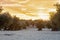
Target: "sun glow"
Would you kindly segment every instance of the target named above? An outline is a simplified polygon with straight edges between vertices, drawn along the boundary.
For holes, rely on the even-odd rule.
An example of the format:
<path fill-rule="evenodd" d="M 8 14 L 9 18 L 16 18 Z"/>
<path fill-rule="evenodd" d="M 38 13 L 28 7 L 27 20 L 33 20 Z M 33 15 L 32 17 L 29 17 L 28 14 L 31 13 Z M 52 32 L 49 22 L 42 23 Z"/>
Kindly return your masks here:
<path fill-rule="evenodd" d="M 60 5 L 60 0 L 58 0 L 57 1 Z"/>
<path fill-rule="evenodd" d="M 56 8 L 51 8 L 47 11 L 52 12 L 56 12 Z"/>
<path fill-rule="evenodd" d="M 49 16 L 50 18 L 50 15 L 46 13 L 38 13 L 38 17 L 40 17 L 40 19 L 45 20 L 50 20 Z"/>
<path fill-rule="evenodd" d="M 30 16 L 23 14 L 16 13 L 14 14 L 11 13 L 11 16 L 14 17 L 15 16 L 19 18 L 19 19 L 30 20 L 35 20 L 40 18 Z"/>
<path fill-rule="evenodd" d="M 51 0 L 4 0 L 4 1 L 3 0 L 0 0 L 0 3 L 4 3 L 4 5 L 2 5 L 5 11 L 2 12 L 8 11 L 12 16 L 15 15 L 21 19 L 29 20 L 29 19 L 36 20 L 36 19 L 42 19 L 42 20 L 50 20 L 50 15 L 49 15 L 49 12 L 56 12 L 56 9 L 55 8 L 54 9 L 52 4 L 56 3 L 56 1 L 58 1 L 58 3 L 60 3 L 60 0 L 57 0 L 55 1 L 53 0 L 51 1 Z M 37 11 L 40 11 L 40 12 L 37 12 Z M 12 4 L 10 5 L 10 3 Z M 7 6 L 6 4 L 8 4 Z M 5 3 L 7 3 L 5 4 Z M 10 7 L 11 6 L 11 7 Z M 38 10 L 37 10 L 38 9 Z"/>

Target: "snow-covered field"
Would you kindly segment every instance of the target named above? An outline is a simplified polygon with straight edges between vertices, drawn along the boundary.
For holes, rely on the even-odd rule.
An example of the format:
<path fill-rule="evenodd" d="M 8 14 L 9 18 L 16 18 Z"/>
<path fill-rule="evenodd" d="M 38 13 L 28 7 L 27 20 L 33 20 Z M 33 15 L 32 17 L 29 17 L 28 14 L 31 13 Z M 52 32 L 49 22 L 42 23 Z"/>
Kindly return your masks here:
<path fill-rule="evenodd" d="M 23 30 L 17 31 L 0 31 L 0 40 L 60 40 L 60 31 L 51 31 L 49 30 L 37 31 L 37 29 L 33 28 L 35 29 L 32 28 L 30 29 Z"/>

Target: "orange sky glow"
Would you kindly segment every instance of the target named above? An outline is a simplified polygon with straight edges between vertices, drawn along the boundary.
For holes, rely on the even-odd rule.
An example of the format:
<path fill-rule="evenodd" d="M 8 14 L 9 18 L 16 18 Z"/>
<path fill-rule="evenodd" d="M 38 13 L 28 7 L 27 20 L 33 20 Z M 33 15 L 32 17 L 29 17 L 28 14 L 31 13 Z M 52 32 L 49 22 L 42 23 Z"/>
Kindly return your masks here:
<path fill-rule="evenodd" d="M 49 20 L 50 14 L 49 16 L 49 12 L 53 11 L 54 13 L 56 10 L 56 9 L 53 5 L 57 3 L 58 1 L 60 4 L 60 0 L 0 0 L 0 6 L 3 6 L 3 10 L 4 8 L 3 12 L 7 11 L 8 12 L 13 16 L 14 15 L 15 15 L 21 19 L 26 19 L 27 20 L 32 19 L 33 20 L 38 19 Z"/>

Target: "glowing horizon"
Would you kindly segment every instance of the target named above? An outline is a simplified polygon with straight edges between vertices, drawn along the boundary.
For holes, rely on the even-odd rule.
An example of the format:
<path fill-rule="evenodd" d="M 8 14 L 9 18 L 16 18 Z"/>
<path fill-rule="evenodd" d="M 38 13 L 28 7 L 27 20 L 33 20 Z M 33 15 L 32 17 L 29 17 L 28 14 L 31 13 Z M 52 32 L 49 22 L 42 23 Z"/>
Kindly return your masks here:
<path fill-rule="evenodd" d="M 15 15 L 20 18 L 23 19 L 28 19 L 26 20 L 32 19 L 33 20 L 40 19 L 45 20 L 49 20 L 50 15 L 49 14 L 48 12 L 55 12 L 56 10 L 54 6 L 52 5 L 58 2 L 60 3 L 60 0 L 51 0 L 53 1 L 49 0 L 48 1 L 46 0 L 8 0 L 10 1 L 6 0 L 0 0 L 1 2 L 0 3 L 2 3 L 0 6 L 3 6 L 4 11 L 2 12 L 7 11 L 12 15 Z M 5 4 L 6 4 L 6 5 L 5 6 Z"/>

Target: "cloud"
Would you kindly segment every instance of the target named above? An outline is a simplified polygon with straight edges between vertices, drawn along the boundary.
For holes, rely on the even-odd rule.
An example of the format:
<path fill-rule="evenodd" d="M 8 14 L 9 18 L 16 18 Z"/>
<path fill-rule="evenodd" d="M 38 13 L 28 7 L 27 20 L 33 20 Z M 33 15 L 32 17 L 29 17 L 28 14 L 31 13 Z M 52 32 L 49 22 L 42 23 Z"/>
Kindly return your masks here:
<path fill-rule="evenodd" d="M 3 6 L 4 10 L 9 12 L 13 14 L 15 13 L 22 14 L 33 17 L 34 16 L 35 16 L 39 13 L 37 12 L 41 10 L 43 12 L 47 12 L 45 9 L 53 8 L 54 7 L 53 4 L 55 4 L 57 0 L 0 0 L 0 4 L 1 3 L 5 4 Z M 42 10 L 41 7 L 46 8 Z M 9 5 L 6 5 L 7 4 Z M 39 8 L 41 9 L 38 9 Z"/>

